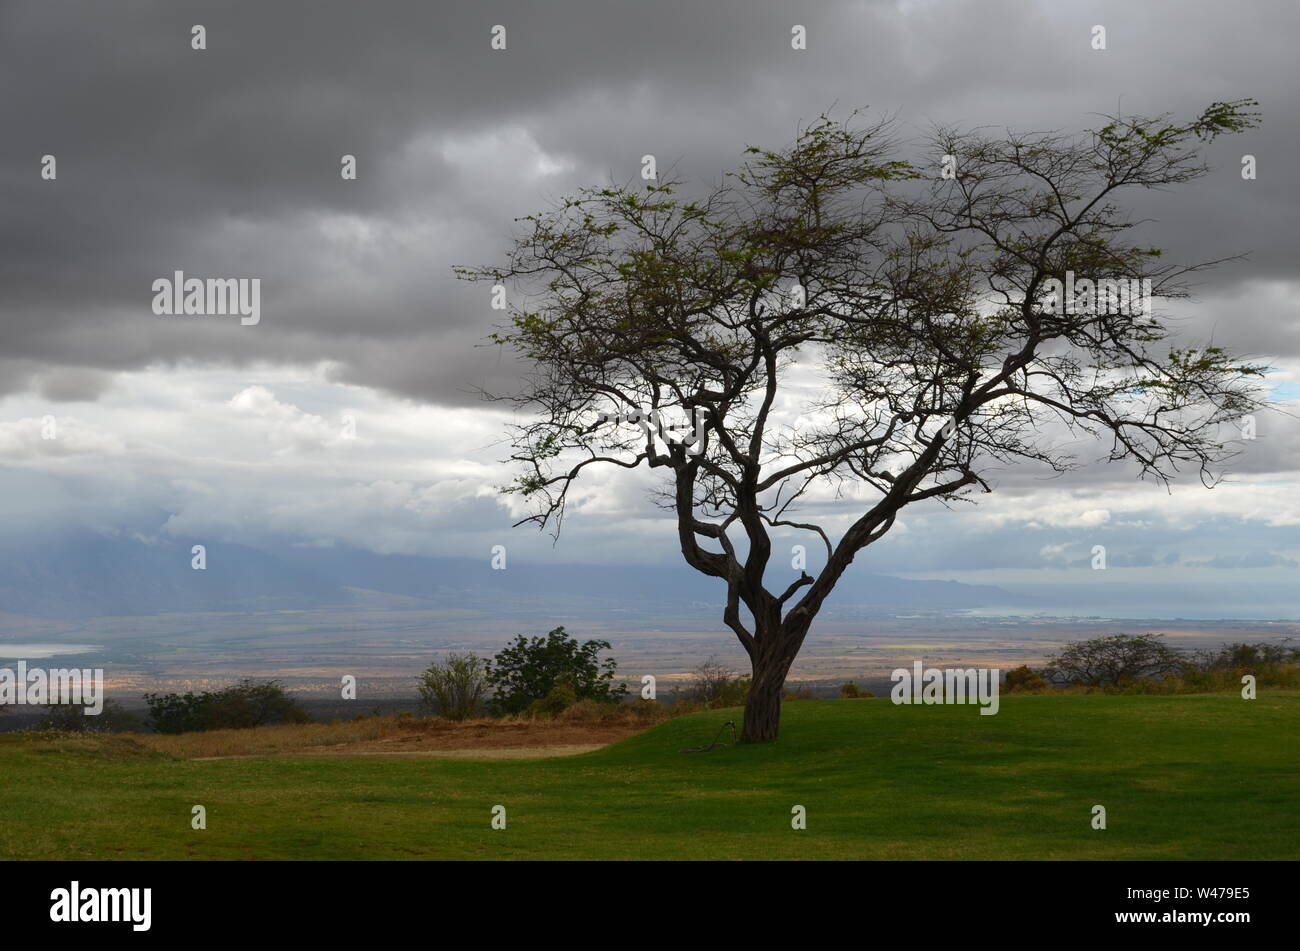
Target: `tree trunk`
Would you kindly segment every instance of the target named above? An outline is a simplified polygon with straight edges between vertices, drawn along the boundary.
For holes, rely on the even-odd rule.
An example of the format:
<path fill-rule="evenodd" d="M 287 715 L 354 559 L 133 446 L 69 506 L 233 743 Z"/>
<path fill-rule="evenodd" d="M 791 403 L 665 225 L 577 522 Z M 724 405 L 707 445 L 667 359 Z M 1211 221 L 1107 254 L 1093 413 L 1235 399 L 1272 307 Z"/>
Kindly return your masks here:
<path fill-rule="evenodd" d="M 740 741 L 745 743 L 774 741 L 778 735 L 785 677 L 789 664 L 780 658 L 768 656 L 761 653 L 754 656 L 751 687 L 745 705 L 742 731 Z"/>

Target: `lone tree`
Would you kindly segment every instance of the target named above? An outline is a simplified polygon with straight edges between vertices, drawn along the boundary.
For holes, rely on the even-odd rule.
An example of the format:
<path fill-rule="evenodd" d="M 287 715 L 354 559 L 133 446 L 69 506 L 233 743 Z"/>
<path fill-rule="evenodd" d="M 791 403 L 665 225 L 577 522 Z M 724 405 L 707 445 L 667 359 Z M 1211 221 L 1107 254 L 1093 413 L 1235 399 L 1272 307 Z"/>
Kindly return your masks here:
<path fill-rule="evenodd" d="M 1178 651 L 1166 645 L 1159 634 L 1126 635 L 1121 634 L 1070 643 L 1058 654 L 1048 659 L 1045 674 L 1053 682 L 1066 685 L 1099 687 L 1118 686 L 1135 679 L 1152 677 L 1177 671 L 1184 663 Z"/>
<path fill-rule="evenodd" d="M 724 620 L 750 656 L 753 682 L 744 713 L 743 740 L 770 741 L 778 735 L 783 682 L 819 610 L 858 552 L 886 536 L 903 507 L 932 500 L 950 503 L 991 486 L 992 468 L 1019 461 L 1064 471 L 1075 465 L 1065 443 L 1080 431 L 1109 440 L 1109 460 L 1134 460 L 1142 476 L 1165 482 L 1183 466 L 1194 466 L 1208 486 L 1230 451 L 1218 437 L 1220 426 L 1258 408 L 1260 366 L 1244 364 L 1217 346 L 1175 348 L 1165 322 L 1125 287 L 1150 288 L 1150 300 L 1186 296 L 1185 275 L 1216 262 L 1180 267 L 1161 263 L 1159 250 L 1129 241 L 1136 224 L 1114 204 L 1121 191 L 1184 184 L 1206 173 L 1201 144 L 1255 125 L 1254 100 L 1215 104 L 1193 121 L 1119 116 L 1085 134 L 988 135 L 940 128 L 925 145 L 935 171 L 899 159 L 890 121 L 819 118 L 782 151 L 747 149 L 748 159 L 720 185 L 688 196 L 680 180 L 584 189 L 543 213 L 526 217 L 506 264 L 457 270 L 463 278 L 511 285 L 510 320 L 490 338 L 517 351 L 534 369 L 520 393 L 486 396 L 511 402 L 521 411 L 511 442 L 523 472 L 506 490 L 534 503 L 527 521 L 559 533 L 570 492 L 583 474 L 600 466 L 662 470 L 656 501 L 675 514 L 681 550 L 689 565 L 725 584 Z M 855 481 L 862 511 L 837 537 L 795 514 L 820 494 L 837 493 Z M 814 574 L 772 565 L 772 529 L 808 531 L 824 543 L 825 561 Z M 667 429 L 658 414 L 671 408 L 686 430 Z"/>

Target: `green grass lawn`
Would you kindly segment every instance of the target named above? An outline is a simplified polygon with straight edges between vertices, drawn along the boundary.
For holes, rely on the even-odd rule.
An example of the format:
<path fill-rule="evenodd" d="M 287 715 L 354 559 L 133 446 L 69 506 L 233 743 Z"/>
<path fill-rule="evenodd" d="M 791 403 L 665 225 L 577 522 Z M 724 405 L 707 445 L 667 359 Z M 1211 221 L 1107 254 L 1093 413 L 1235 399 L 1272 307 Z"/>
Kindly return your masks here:
<path fill-rule="evenodd" d="M 1300 692 L 1268 692 L 1253 702 L 1234 696 L 1004 696 L 998 716 L 980 716 L 976 706 L 895 706 L 885 699 L 786 703 L 779 743 L 684 755 L 678 749 L 708 743 L 732 710 L 683 717 L 596 753 L 551 760 L 482 762 L 390 757 L 295 757 L 186 761 L 121 747 L 0 735 L 0 858 L 127 859 L 576 859 L 785 858 L 906 859 L 1296 859 L 1300 854 Z M 206 806 L 208 829 L 196 832 L 189 826 L 192 804 Z M 490 809 L 498 803 L 507 807 L 508 829 L 490 829 Z M 1108 829 L 1095 832 L 1090 825 L 1093 804 L 1107 807 Z M 797 804 L 807 809 L 807 830 L 791 830 L 791 808 Z"/>

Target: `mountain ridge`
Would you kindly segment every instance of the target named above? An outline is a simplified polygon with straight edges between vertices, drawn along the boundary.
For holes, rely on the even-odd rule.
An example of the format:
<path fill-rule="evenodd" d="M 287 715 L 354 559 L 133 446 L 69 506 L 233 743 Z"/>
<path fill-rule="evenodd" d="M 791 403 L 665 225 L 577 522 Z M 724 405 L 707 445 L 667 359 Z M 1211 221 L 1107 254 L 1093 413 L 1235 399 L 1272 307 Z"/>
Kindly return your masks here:
<path fill-rule="evenodd" d="M 193 611 L 300 609 L 354 603 L 350 587 L 462 605 L 509 601 L 591 600 L 645 608 L 719 601 L 722 584 L 683 565 L 628 566 L 512 563 L 506 570 L 493 570 L 488 559 L 477 560 L 379 554 L 355 548 L 299 548 L 287 545 L 263 549 L 228 543 L 205 544 L 206 568 L 195 570 L 190 545 L 177 540 L 80 532 L 21 540 L 10 538 L 0 545 L 0 612 L 41 617 L 131 616 Z M 904 579 L 852 570 L 836 589 L 834 605 L 929 609 L 956 609 L 1014 603 L 1019 599 L 1000 588 L 949 581 Z"/>

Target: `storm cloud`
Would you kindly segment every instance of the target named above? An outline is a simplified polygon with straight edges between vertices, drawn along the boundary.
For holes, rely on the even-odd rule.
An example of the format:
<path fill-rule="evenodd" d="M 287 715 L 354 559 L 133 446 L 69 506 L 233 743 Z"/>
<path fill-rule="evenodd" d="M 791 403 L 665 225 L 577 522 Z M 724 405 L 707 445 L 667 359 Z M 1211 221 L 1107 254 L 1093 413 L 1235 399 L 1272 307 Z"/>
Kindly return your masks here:
<path fill-rule="evenodd" d="M 477 400 L 477 389 L 509 390 L 521 367 L 483 341 L 494 321 L 485 288 L 455 280 L 452 265 L 494 263 L 508 247 L 516 219 L 583 185 L 632 179 L 647 152 L 693 181 L 717 181 L 748 145 L 781 146 L 818 113 L 863 107 L 897 117 L 905 149 L 935 123 L 1031 130 L 1090 128 L 1104 112 L 1194 114 L 1213 101 L 1258 98 L 1263 125 L 1212 144 L 1209 177 L 1135 202 L 1146 237 L 1183 263 L 1249 253 L 1214 270 L 1174 315 L 1185 331 L 1273 363 L 1279 398 L 1300 396 L 1300 281 L 1292 157 L 1300 151 L 1293 43 L 1300 30 L 1300 7 L 1290 3 L 774 2 L 505 2 L 47 3 L 19 0 L 0 6 L 0 323 L 0 477 L 13 492 L 6 508 L 98 522 L 131 521 L 126 509 L 167 512 L 166 531 L 343 539 L 382 551 L 478 552 L 519 514 L 494 498 L 502 414 Z M 1193 491 L 1135 488 L 1127 466 L 1091 466 L 1060 481 L 1024 469 L 997 474 L 1000 496 L 976 513 L 922 513 L 896 551 L 900 567 L 925 572 L 988 566 L 990 545 L 1007 568 L 1045 568 L 1086 552 L 1086 513 L 1104 510 L 1159 521 L 1160 539 L 1132 530 L 1132 564 L 1293 571 L 1300 552 L 1293 520 L 1271 525 L 1261 542 L 1232 532 L 1286 510 L 1300 471 L 1300 426 L 1282 411 L 1263 416 L 1212 506 Z M 578 499 L 568 559 L 638 558 L 645 539 L 672 536 L 643 502 L 640 481 L 608 481 Z M 160 318 L 150 311 L 151 282 L 179 270 L 198 277 L 259 277 L 262 320 Z M 66 423 L 69 439 L 51 447 L 38 430 L 47 415 Z M 959 527 L 922 546 L 920 526 L 933 516 Z M 1196 549 L 1197 512 L 1214 521 L 1215 545 Z M 807 50 L 790 49 L 793 25 L 807 28 Z M 342 156 L 356 156 L 357 180 L 340 177 Z M 357 421 L 358 440 L 338 438 L 345 415 Z M 1256 157 L 1257 180 L 1239 175 L 1245 153 Z M 507 49 L 490 48 L 493 26 L 506 27 Z M 1093 26 L 1105 25 L 1107 49 L 1091 49 Z M 1000 514 L 1039 526 L 1021 530 L 994 523 Z M 206 28 L 206 50 L 191 49 L 193 25 Z M 43 156 L 55 156 L 58 178 L 42 179 Z"/>

